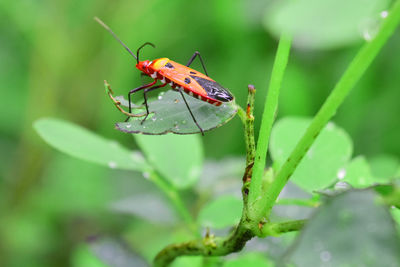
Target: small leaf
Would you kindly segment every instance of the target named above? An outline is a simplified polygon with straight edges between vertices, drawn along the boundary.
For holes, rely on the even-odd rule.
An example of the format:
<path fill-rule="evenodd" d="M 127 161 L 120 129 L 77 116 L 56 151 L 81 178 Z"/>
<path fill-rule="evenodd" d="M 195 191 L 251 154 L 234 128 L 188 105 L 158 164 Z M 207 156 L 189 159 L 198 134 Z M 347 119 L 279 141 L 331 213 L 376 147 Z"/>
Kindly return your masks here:
<path fill-rule="evenodd" d="M 34 128 L 43 139 L 51 146 L 69 155 L 77 158 L 113 168 L 129 170 L 143 171 L 149 168 L 149 167 L 141 155 L 137 153 L 128 150 L 115 141 L 106 139 L 89 131 L 86 129 L 77 125 L 62 120 L 50 118 L 44 118 L 37 120 L 34 124 Z"/>
<path fill-rule="evenodd" d="M 370 186 L 372 186 L 375 182 L 374 178 L 372 176 L 370 168 L 368 163 L 364 156 L 359 156 L 355 158 L 346 166 L 345 171 L 345 175 L 343 179 L 343 181 L 347 182 L 349 184 L 353 187 L 358 188 L 364 188 Z"/>
<path fill-rule="evenodd" d="M 378 204 L 374 190 L 364 190 L 362 191 L 350 191 L 338 195 L 330 199 L 322 206 L 318 210 L 306 225 L 299 237 L 291 249 L 289 249 L 288 259 L 297 266 L 301 267 L 318 266 L 400 266 L 400 259 L 399 255 L 400 247 L 400 240 L 394 224 L 389 212 L 385 206 Z"/>
<path fill-rule="evenodd" d="M 229 195 L 225 195 L 209 203 L 200 211 L 199 215 L 198 220 L 202 226 L 206 227 L 219 228 L 223 228 L 227 227 L 232 226 L 238 223 L 240 219 L 243 205 L 242 201 L 238 198 L 234 196 Z"/>
<path fill-rule="evenodd" d="M 324 188 L 330 185 L 337 179 L 337 175 L 340 169 L 344 167 L 351 156 L 352 152 L 352 142 L 348 134 L 343 130 L 330 122 L 321 132 L 300 163 L 297 167 L 292 176 L 291 181 L 308 192 Z M 271 134 L 270 150 L 271 156 L 277 169 L 283 164 L 290 154 L 310 123 L 312 119 L 303 118 L 287 117 L 278 121 L 273 128 Z"/>
<path fill-rule="evenodd" d="M 400 234 L 400 209 L 396 208 L 397 207 L 392 207 L 391 209 L 391 213 L 394 219 L 397 224 L 397 226 L 399 234 Z"/>
<path fill-rule="evenodd" d="M 392 180 L 392 179 L 396 177 L 396 172 L 400 167 L 400 161 L 397 157 L 389 155 L 381 155 L 373 157 L 369 160 L 373 176 L 377 178 L 381 182 L 388 182 Z"/>
<path fill-rule="evenodd" d="M 124 232 L 124 239 L 128 241 L 131 247 L 142 256 L 149 262 L 153 261 L 155 256 L 164 248 L 168 245 L 174 243 L 179 243 L 187 241 L 193 239 L 193 234 L 188 231 L 186 227 L 182 227 L 182 225 L 175 227 L 167 226 L 159 224 L 160 225 L 156 225 L 146 222 L 148 221 L 134 220 L 127 231 Z"/>
<path fill-rule="evenodd" d="M 180 93 L 170 90 L 163 94 L 162 92 L 157 99 L 149 100 L 148 103 L 150 114 L 148 118 L 142 123 L 143 117 L 132 118 L 127 122 L 120 122 L 116 124 L 116 128 L 121 131 L 129 133 L 139 133 L 151 135 L 156 135 L 165 134 L 170 132 L 180 134 L 187 134 L 200 133 L 199 129 L 194 122 L 184 102 Z M 221 126 L 233 118 L 237 111 L 237 108 L 234 102 L 225 103 L 220 106 L 215 106 L 206 102 L 197 99 L 188 95 L 184 95 L 195 118 L 200 126 L 205 132 Z M 127 104 L 126 100 L 121 101 L 124 98 L 120 96 L 118 97 L 122 104 Z"/>
<path fill-rule="evenodd" d="M 171 267 L 186 267 L 190 266 L 191 267 L 204 267 L 203 262 L 204 258 L 201 256 L 181 256 L 177 258 L 172 262 Z M 212 267 L 214 265 L 207 265 L 208 267 Z"/>
<path fill-rule="evenodd" d="M 252 252 L 254 253 L 248 253 L 241 255 L 235 259 L 231 259 L 225 262 L 223 266 L 224 267 L 242 267 L 246 266 L 267 267 L 272 267 L 275 265 L 263 255 L 260 253 L 256 253 Z"/>
<path fill-rule="evenodd" d="M 74 250 L 71 256 L 71 266 L 74 267 L 110 267 L 109 265 L 104 263 L 98 258 L 90 251 L 88 246 L 84 245 L 78 245 Z"/>
<path fill-rule="evenodd" d="M 391 1 L 385 0 L 326 0 L 322 1 L 318 0 L 299 0 L 297 1 L 277 1 L 275 5 L 270 7 L 267 11 L 264 17 L 264 25 L 274 36 L 279 36 L 281 32 L 288 32 L 292 34 L 294 38 L 294 45 L 299 47 L 315 49 L 330 49 L 340 47 L 361 41 L 363 36 L 366 40 L 372 39 L 379 29 L 380 24 L 382 20 L 378 14 L 385 10 Z"/>
<path fill-rule="evenodd" d="M 152 166 L 159 172 L 172 184 L 177 188 L 187 188 L 197 182 L 201 173 L 203 158 L 203 150 L 200 136 L 194 135 L 179 136 L 179 135 L 168 134 L 168 135 L 159 136 L 141 135 L 133 135 L 136 141 Z"/>

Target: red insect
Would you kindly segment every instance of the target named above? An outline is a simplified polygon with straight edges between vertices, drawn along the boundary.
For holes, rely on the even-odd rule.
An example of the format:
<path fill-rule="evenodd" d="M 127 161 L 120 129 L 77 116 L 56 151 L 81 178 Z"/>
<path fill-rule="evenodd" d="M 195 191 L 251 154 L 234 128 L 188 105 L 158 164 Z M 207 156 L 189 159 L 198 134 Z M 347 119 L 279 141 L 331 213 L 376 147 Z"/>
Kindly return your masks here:
<path fill-rule="evenodd" d="M 161 88 L 169 84 L 173 90 L 179 91 L 193 120 L 203 135 L 204 134 L 203 130 L 197 122 L 187 102 L 183 93 L 184 92 L 191 96 L 216 106 L 220 105 L 224 102 L 231 102 L 234 98 L 230 92 L 208 76 L 205 66 L 199 52 L 195 52 L 186 65 L 182 65 L 167 58 L 161 58 L 151 61 L 147 60 L 141 61 L 139 59 L 139 53 L 142 48 L 147 45 L 155 46 L 151 43 L 147 42 L 138 48 L 135 55 L 113 32 L 106 24 L 96 17 L 95 20 L 114 36 L 113 37 L 137 60 L 136 68 L 144 73 L 154 79 L 154 81 L 148 84 L 139 87 L 129 91 L 128 95 L 129 107 L 129 114 L 132 110 L 131 103 L 131 95 L 136 92 L 144 90 L 144 104 L 146 108 L 146 114 L 141 123 L 142 123 L 147 119 L 149 112 L 147 101 L 147 93 L 156 89 Z M 206 74 L 203 74 L 188 67 L 196 57 L 198 56 Z M 157 80 L 161 80 L 161 84 L 155 85 Z"/>

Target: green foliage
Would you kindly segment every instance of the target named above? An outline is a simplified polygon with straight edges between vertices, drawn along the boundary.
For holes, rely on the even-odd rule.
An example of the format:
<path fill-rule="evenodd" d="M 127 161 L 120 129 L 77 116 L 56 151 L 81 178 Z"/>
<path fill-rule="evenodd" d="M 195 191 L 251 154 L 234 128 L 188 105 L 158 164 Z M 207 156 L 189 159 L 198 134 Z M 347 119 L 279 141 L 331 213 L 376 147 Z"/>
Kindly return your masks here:
<path fill-rule="evenodd" d="M 239 195 L 245 166 L 244 147 L 242 126 L 237 119 L 201 137 L 176 135 L 154 136 L 134 136 L 137 146 L 131 144 L 131 136 L 114 131 L 113 124 L 126 118 L 112 107 L 102 89 L 102 80 L 107 79 L 124 95 L 142 82 L 131 58 L 91 17 L 98 16 L 108 23 L 133 51 L 145 41 L 155 42 L 158 48 L 142 50 L 141 59 L 153 59 L 166 56 L 184 65 L 196 49 L 201 52 L 210 76 L 233 92 L 238 103 L 243 106 L 249 82 L 256 86 L 255 132 L 257 136 L 276 44 L 275 36 L 280 36 L 282 30 L 292 33 L 295 49 L 291 53 L 288 69 L 284 74 L 278 110 L 271 108 L 271 128 L 276 116 L 279 120 L 273 131 L 280 132 L 279 124 L 296 116 L 313 116 L 363 40 L 374 42 L 377 31 L 390 19 L 394 28 L 392 12 L 382 13 L 391 1 L 322 1 L 311 0 L 289 1 L 127 1 L 0 1 L 0 83 L 0 93 L 0 181 L 0 266 L 101 266 L 150 265 L 157 253 L 169 244 L 199 240 L 206 231 L 203 221 L 211 222 L 208 239 L 200 243 L 201 248 L 220 247 L 221 237 L 234 235 L 242 203 L 237 200 L 224 200 L 224 196 Z M 336 113 L 334 130 L 321 148 L 318 142 L 324 134 L 320 135 L 314 145 L 320 153 L 310 162 L 307 154 L 291 179 L 296 183 L 286 188 L 270 216 L 255 227 L 269 230 L 270 234 L 279 236 L 256 240 L 242 252 L 226 257 L 180 256 L 171 266 L 271 266 L 282 261 L 283 251 L 295 264 L 315 260 L 309 266 L 355 260 L 368 264 L 379 256 L 378 265 L 398 265 L 399 239 L 392 222 L 392 216 L 400 233 L 399 191 L 400 149 L 398 119 L 400 97 L 398 67 L 400 53 L 395 53 L 400 41 L 396 33 Z M 178 104 L 152 99 L 150 111 L 163 108 L 174 112 L 152 114 L 142 126 L 137 119 L 121 124 L 142 132 L 152 126 L 150 133 L 168 131 L 199 132 L 176 92 L 168 91 L 162 97 L 171 96 Z M 264 193 L 285 161 L 274 148 L 284 147 L 287 154 L 306 126 L 291 125 L 272 141 L 267 165 L 275 169 L 262 182 Z M 237 110 L 233 104 L 226 112 L 207 117 L 208 111 L 196 109 L 194 113 L 203 113 L 201 125 L 207 130 L 229 121 Z M 386 39 L 378 38 L 379 49 L 363 50 L 364 66 L 373 59 Z M 350 89 L 365 70 L 359 66 L 347 76 Z M 296 232 L 284 233 L 291 230 L 299 230 L 302 222 L 285 221 L 299 218 L 309 220 L 296 241 Z M 363 188 L 376 184 L 375 191 L 352 191 L 337 195 L 350 187 Z M 327 246 L 324 250 L 315 250 L 313 236 Z M 37 134 L 50 145 L 68 156 L 49 150 Z M 48 117 L 66 117 L 77 125 Z M 173 114 L 164 126 L 160 116 Z M 187 96 L 194 105 L 209 105 Z M 259 253 L 249 252 L 255 248 L 269 248 Z M 202 65 L 195 61 L 192 68 L 200 70 Z M 261 174 L 265 166 L 264 159 L 260 165 Z M 300 172 L 304 163 L 308 172 Z M 327 164 L 332 155 L 334 164 Z M 308 214 L 317 207 L 315 215 Z M 222 225 L 230 229 L 216 229 Z"/>
<path fill-rule="evenodd" d="M 243 208 L 243 204 L 241 200 L 234 196 L 229 195 L 225 195 L 218 198 L 209 203 L 203 207 L 199 214 L 198 219 L 199 223 L 204 227 L 217 228 L 223 228 L 233 226 L 239 222 L 241 213 Z"/>
<path fill-rule="evenodd" d="M 178 135 L 169 134 L 162 136 L 134 135 L 136 141 L 148 160 L 155 169 L 162 174 L 164 178 L 177 188 L 186 188 L 196 183 L 199 178 L 201 171 L 203 159 L 203 153 L 202 142 L 199 136 L 195 135 L 180 136 Z"/>
<path fill-rule="evenodd" d="M 338 176 L 342 175 L 345 177 L 338 177 L 352 186 L 356 188 L 364 188 L 373 185 L 374 181 L 371 172 L 370 167 L 367 161 L 362 155 L 351 160 L 345 168 L 339 171 Z"/>
<path fill-rule="evenodd" d="M 247 254 L 239 257 L 235 259 L 229 260 L 224 263 L 223 267 L 241 267 L 247 266 L 268 267 L 273 267 L 274 265 L 273 263 L 260 253 L 249 253 Z"/>
<path fill-rule="evenodd" d="M 293 174 L 291 180 L 306 191 L 310 192 L 327 187 L 333 183 L 337 178 L 339 170 L 344 167 L 347 162 L 350 158 L 352 153 L 352 141 L 346 132 L 331 122 L 322 131 L 301 162 Z M 271 156 L 274 162 L 274 168 L 278 170 L 287 159 L 302 135 L 312 120 L 305 118 L 284 118 L 276 123 L 271 134 L 271 143 L 270 148 Z"/>
<path fill-rule="evenodd" d="M 398 158 L 394 156 L 388 155 L 379 155 L 371 158 L 370 158 L 369 162 L 371 166 L 371 170 L 373 175 L 381 182 L 389 181 L 397 176 L 398 177 L 400 176 L 396 171 L 400 169 L 400 162 Z"/>
<path fill-rule="evenodd" d="M 273 7 L 267 10 L 264 19 L 264 26 L 271 32 L 277 36 L 282 32 L 290 32 L 294 37 L 294 45 L 304 48 L 319 49 L 330 49 L 347 45 L 356 42 L 360 42 L 363 36 L 368 41 L 373 38 L 379 28 L 379 12 L 386 10 L 390 2 L 389 0 L 375 0 L 371 1 L 359 0 L 348 1 L 344 0 L 327 0 L 323 1 L 315 0 L 309 0 L 289 1 L 278 1 Z"/>
<path fill-rule="evenodd" d="M 38 120 L 34 126 L 39 135 L 50 145 L 63 152 L 74 157 L 113 168 L 142 171 L 146 170 L 148 167 L 142 157 L 138 154 L 130 151 L 124 148 L 117 142 L 103 138 L 77 125 L 65 121 L 49 118 Z"/>
<path fill-rule="evenodd" d="M 71 266 L 74 267 L 106 267 L 109 266 L 100 259 L 93 254 L 86 245 L 82 245 L 76 247 L 73 253 L 71 261 Z"/>
<path fill-rule="evenodd" d="M 324 265 L 329 263 L 333 266 L 355 266 L 359 265 L 370 266 L 396 266 L 400 264 L 400 260 L 398 251 L 400 251 L 400 239 L 387 208 L 377 203 L 377 197 L 372 190 L 366 190 L 364 191 L 350 191 L 337 196 L 327 201 L 324 206 L 319 209 L 307 224 L 305 228 L 294 244 L 288 257 L 291 262 L 300 267 L 305 266 Z"/>

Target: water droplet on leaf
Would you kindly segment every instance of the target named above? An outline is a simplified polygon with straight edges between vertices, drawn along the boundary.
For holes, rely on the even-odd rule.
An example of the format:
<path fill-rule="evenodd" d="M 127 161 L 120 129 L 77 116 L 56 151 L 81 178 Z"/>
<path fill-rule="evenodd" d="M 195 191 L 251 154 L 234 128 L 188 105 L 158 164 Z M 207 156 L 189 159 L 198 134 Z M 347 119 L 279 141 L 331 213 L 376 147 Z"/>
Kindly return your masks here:
<path fill-rule="evenodd" d="M 384 12 L 383 10 L 380 14 L 381 18 L 386 18 L 388 15 L 389 13 L 386 9 Z"/>
<path fill-rule="evenodd" d="M 339 169 L 339 170 L 337 174 L 337 178 L 341 180 L 342 179 L 346 176 L 346 169 L 343 168 Z"/>
<path fill-rule="evenodd" d="M 321 261 L 325 262 L 329 262 L 331 259 L 331 253 L 328 251 L 323 251 L 320 253 L 320 257 Z"/>
<path fill-rule="evenodd" d="M 117 167 L 117 163 L 113 161 L 109 161 L 111 162 L 108 162 L 108 166 L 113 169 L 115 169 Z"/>
<path fill-rule="evenodd" d="M 142 173 L 144 178 L 147 179 L 151 178 L 150 177 L 150 174 L 148 172 L 144 172 Z"/>

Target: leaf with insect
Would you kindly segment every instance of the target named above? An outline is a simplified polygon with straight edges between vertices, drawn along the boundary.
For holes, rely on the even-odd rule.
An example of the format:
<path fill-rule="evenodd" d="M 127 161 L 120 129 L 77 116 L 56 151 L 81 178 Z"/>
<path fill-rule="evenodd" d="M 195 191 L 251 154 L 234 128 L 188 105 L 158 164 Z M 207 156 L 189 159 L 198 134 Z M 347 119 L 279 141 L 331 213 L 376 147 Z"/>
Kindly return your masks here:
<path fill-rule="evenodd" d="M 179 92 L 170 90 L 159 95 L 156 99 L 148 101 L 148 105 L 150 114 L 146 120 L 142 123 L 143 117 L 130 118 L 129 122 L 118 122 L 115 127 L 121 131 L 129 133 L 139 133 L 151 135 L 159 135 L 168 133 L 185 134 L 201 133 L 199 129 L 193 120 Z M 220 106 L 215 106 L 208 103 L 189 96 L 184 95 L 188 104 L 199 125 L 205 132 L 222 126 L 234 117 L 237 111 L 237 107 L 234 102 L 224 103 Z M 128 102 L 122 97 L 116 97 L 122 106 L 127 106 Z"/>

